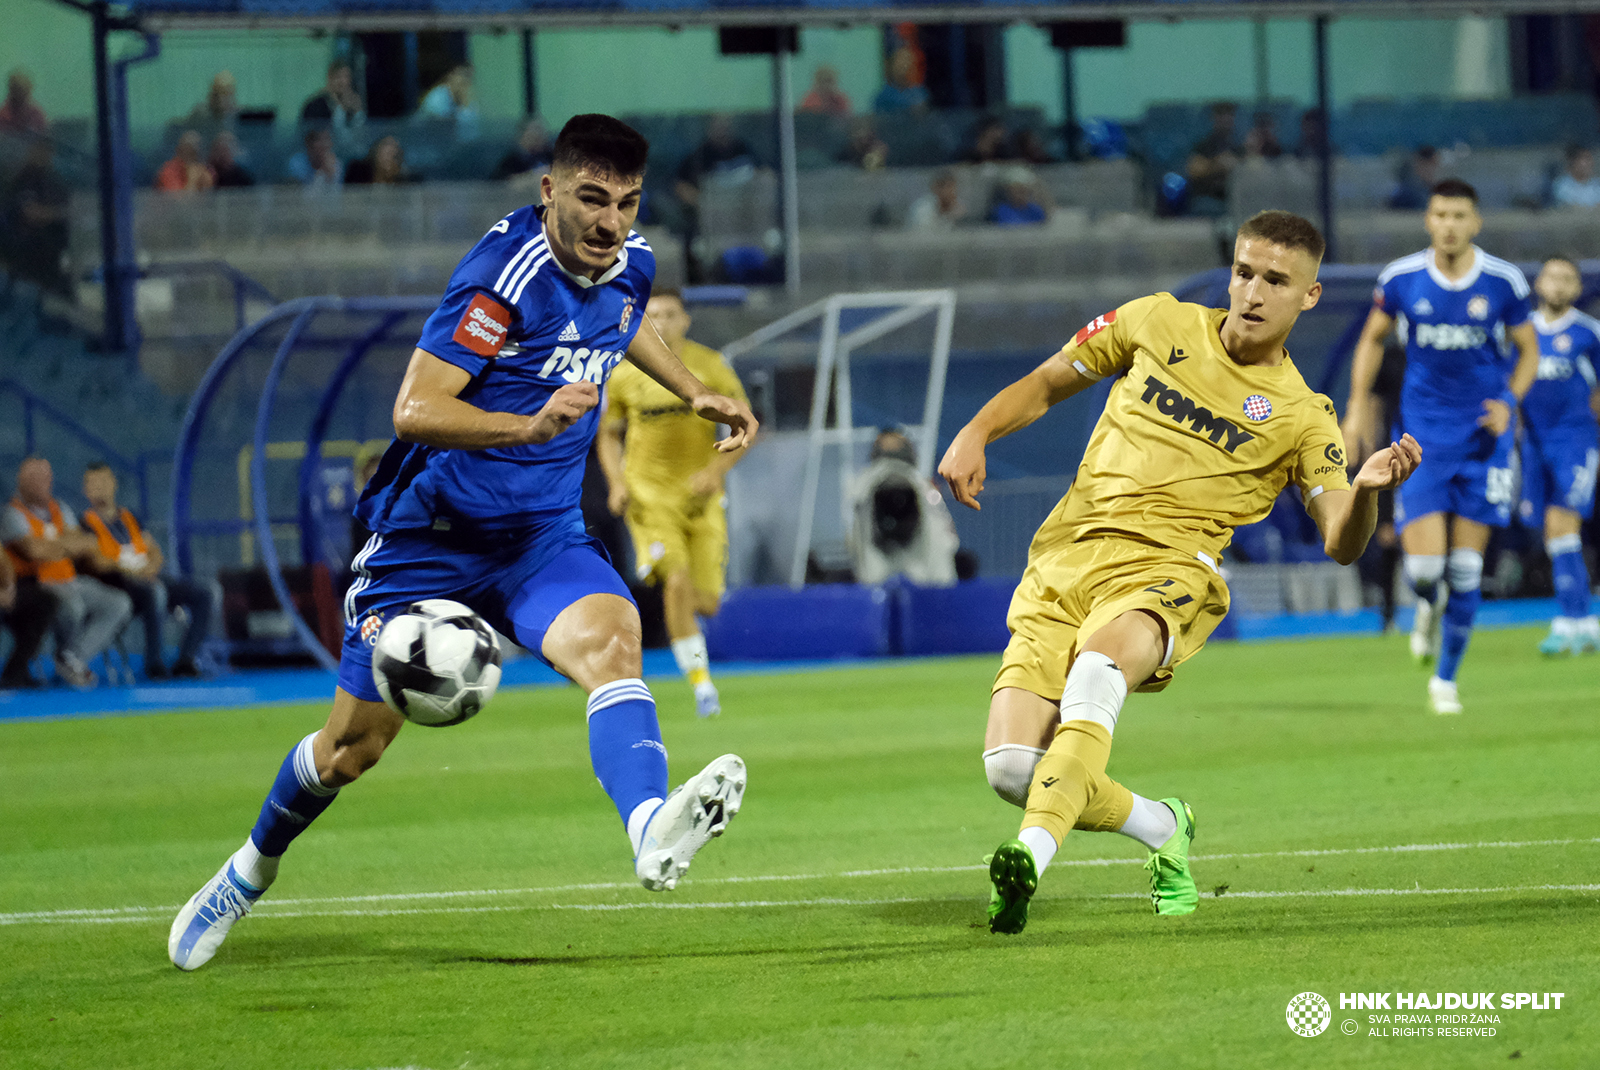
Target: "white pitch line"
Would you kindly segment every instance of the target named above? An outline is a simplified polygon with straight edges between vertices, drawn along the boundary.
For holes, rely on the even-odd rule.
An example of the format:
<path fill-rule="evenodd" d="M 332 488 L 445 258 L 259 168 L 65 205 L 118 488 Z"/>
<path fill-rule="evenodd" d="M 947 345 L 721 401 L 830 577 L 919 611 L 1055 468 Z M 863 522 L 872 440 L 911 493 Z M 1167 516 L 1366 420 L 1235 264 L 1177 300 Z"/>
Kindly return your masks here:
<path fill-rule="evenodd" d="M 390 903 L 551 894 L 564 892 L 634 889 L 636 881 L 579 883 L 537 887 L 400 893 L 268 900 L 262 904 L 258 916 L 346 916 L 343 912 L 304 911 L 285 908 L 364 903 Z M 1444 842 L 1375 847 L 1190 855 L 1192 861 L 1210 861 L 1373 854 L 1395 854 L 1473 849 L 1499 849 L 1600 844 L 1600 837 L 1519 841 Z M 139 922 L 178 911 L 180 904 L 0 913 L 0 926 L 20 924 Z M 918 874 L 937 874 L 984 871 L 985 865 L 938 867 L 897 867 L 822 873 L 734 876 L 693 881 L 693 887 L 764 882 L 786 882 Z M 1052 867 L 1100 867 L 1144 864 L 1139 858 L 1056 859 Z M 581 906 L 567 905 L 560 909 L 672 909 L 696 907 L 700 904 L 633 904 Z M 356 910 L 352 916 L 383 916 L 387 914 L 453 912 L 448 910 Z M 1241 897 L 1337 894 L 1333 893 L 1238 893 L 1229 893 Z M 462 908 L 457 912 L 533 909 L 522 906 Z M 813 902 L 785 900 L 772 903 Z"/>

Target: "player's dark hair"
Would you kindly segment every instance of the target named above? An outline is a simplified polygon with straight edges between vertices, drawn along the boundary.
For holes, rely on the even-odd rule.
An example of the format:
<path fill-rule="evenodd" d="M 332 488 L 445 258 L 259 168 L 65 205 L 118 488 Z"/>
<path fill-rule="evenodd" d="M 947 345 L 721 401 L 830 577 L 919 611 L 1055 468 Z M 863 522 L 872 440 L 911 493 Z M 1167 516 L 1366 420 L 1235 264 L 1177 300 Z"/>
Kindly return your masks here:
<path fill-rule="evenodd" d="M 682 307 L 687 307 L 682 290 L 676 287 L 652 287 L 650 295 L 652 299 L 660 297 L 669 298 L 677 300 Z"/>
<path fill-rule="evenodd" d="M 103 460 L 95 460 L 88 463 L 85 467 L 85 473 L 101 471 L 111 471 L 111 465 Z"/>
<path fill-rule="evenodd" d="M 1470 200 L 1475 207 L 1478 203 L 1478 194 L 1472 185 L 1463 180 L 1455 178 L 1446 178 L 1436 183 L 1430 190 L 1430 197 L 1461 198 Z"/>
<path fill-rule="evenodd" d="M 573 117 L 563 127 L 555 142 L 552 167 L 557 169 L 590 167 L 616 176 L 630 178 L 642 175 L 645 170 L 649 148 L 648 141 L 634 129 L 613 117 L 602 114 L 582 114 Z"/>
<path fill-rule="evenodd" d="M 1540 262 L 1541 267 L 1553 261 L 1565 262 L 1581 275 L 1581 270 L 1578 259 L 1574 256 L 1563 253 L 1555 253 L 1543 257 Z"/>
<path fill-rule="evenodd" d="M 1326 243 L 1319 229 L 1309 220 L 1290 212 L 1279 210 L 1264 210 L 1251 217 L 1239 228 L 1238 238 L 1257 238 L 1286 248 L 1303 250 L 1319 261 L 1325 252 Z"/>

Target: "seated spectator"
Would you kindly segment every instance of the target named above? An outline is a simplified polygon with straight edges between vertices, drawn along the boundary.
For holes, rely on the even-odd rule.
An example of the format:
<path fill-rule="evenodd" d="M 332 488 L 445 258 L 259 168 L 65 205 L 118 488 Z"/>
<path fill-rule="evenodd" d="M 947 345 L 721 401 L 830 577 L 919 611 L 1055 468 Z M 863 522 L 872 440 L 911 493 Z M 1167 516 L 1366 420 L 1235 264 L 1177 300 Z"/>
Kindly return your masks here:
<path fill-rule="evenodd" d="M 157 172 L 154 185 L 157 190 L 170 193 L 187 192 L 201 192 L 213 189 L 217 181 L 216 176 L 201 156 L 202 136 L 195 130 L 185 130 L 179 139 L 173 155 Z"/>
<path fill-rule="evenodd" d="M 416 113 L 423 118 L 452 122 L 457 138 L 467 141 L 476 135 L 478 116 L 473 100 L 473 85 L 474 71 L 471 64 L 461 64 L 454 68 L 437 84 L 424 95 Z"/>
<path fill-rule="evenodd" d="M 1284 150 L 1277 136 L 1274 115 L 1268 111 L 1258 111 L 1254 117 L 1251 129 L 1247 132 L 1243 147 L 1246 156 L 1270 160 L 1275 160 L 1284 154 Z"/>
<path fill-rule="evenodd" d="M 19 584 L 10 553 L 0 553 L 0 622 L 10 626 L 15 645 L 0 675 L 0 691 L 38 688 L 42 685 L 29 673 L 28 664 L 36 656 L 43 639 L 53 620 L 57 602 L 49 591 L 36 582 Z"/>
<path fill-rule="evenodd" d="M 930 191 L 913 202 L 908 211 L 907 224 L 909 228 L 925 230 L 947 230 L 964 221 L 967 209 L 959 198 L 957 177 L 954 171 L 947 168 L 935 173 L 930 184 Z"/>
<path fill-rule="evenodd" d="M 351 65 L 345 60 L 337 60 L 328 66 L 324 88 L 306 100 L 300 112 L 300 123 L 327 127 L 341 133 L 363 124 L 365 116 L 363 101 L 353 86 Z"/>
<path fill-rule="evenodd" d="M 237 161 L 238 141 L 232 131 L 224 130 L 218 133 L 211 143 L 207 163 L 214 176 L 216 187 L 247 187 L 255 184 L 255 177 Z"/>
<path fill-rule="evenodd" d="M 210 591 L 185 579 L 162 575 L 163 555 L 157 542 L 146 538 L 134 514 L 116 503 L 117 480 L 109 465 L 91 464 L 84 473 L 84 495 L 91 507 L 82 515 L 85 526 L 97 539 L 98 559 L 112 566 L 98 574 L 98 578 L 128 595 L 143 624 L 145 635 L 144 673 L 149 679 L 201 676 L 195 657 L 209 632 L 213 603 Z M 188 618 L 185 633 L 170 674 L 164 663 L 162 645 L 163 624 L 168 610 L 176 605 L 185 608 Z"/>
<path fill-rule="evenodd" d="M 231 128 L 236 125 L 239 111 L 235 78 L 230 71 L 224 70 L 217 73 L 214 77 L 205 100 L 199 103 L 180 124 L 189 127 L 198 127 L 212 130 Z"/>
<path fill-rule="evenodd" d="M 1192 147 L 1186 166 L 1189 195 L 1189 210 L 1195 215 L 1218 216 L 1226 214 L 1229 177 L 1240 159 L 1234 133 L 1237 106 L 1228 102 L 1219 102 L 1211 106 L 1212 130 Z"/>
<path fill-rule="evenodd" d="M 874 112 L 885 113 L 920 112 L 928 109 L 929 95 L 925 86 L 916 82 L 916 57 L 909 48 L 901 47 L 896 49 L 885 59 L 885 84 L 874 99 Z"/>
<path fill-rule="evenodd" d="M 334 151 L 332 133 L 327 128 L 313 128 L 305 131 L 303 138 L 304 148 L 289 159 L 286 170 L 297 181 L 309 188 L 339 187 L 344 182 L 345 166 Z"/>
<path fill-rule="evenodd" d="M 1049 217 L 1048 199 L 1044 194 L 1035 176 L 1025 167 L 1007 168 L 999 184 L 997 201 L 990 214 L 989 221 L 999 225 L 1032 225 L 1046 223 Z"/>
<path fill-rule="evenodd" d="M 848 140 L 837 156 L 838 162 L 850 164 L 869 171 L 878 170 L 886 165 L 889 153 L 889 147 L 877 134 L 872 118 L 868 116 L 861 116 L 851 121 Z"/>
<path fill-rule="evenodd" d="M 553 158 L 553 144 L 548 130 L 540 118 L 534 117 L 526 120 L 520 127 L 516 144 L 499 162 L 491 176 L 491 180 L 505 180 L 525 175 L 541 173 L 550 168 Z"/>
<path fill-rule="evenodd" d="M 47 136 L 33 134 L 23 165 L 12 178 L 0 200 L 0 252 L 9 264 L 13 274 L 70 300 L 75 296 L 65 265 L 70 229 L 70 189 L 53 164 L 53 144 Z"/>
<path fill-rule="evenodd" d="M 1321 110 L 1317 108 L 1309 108 L 1301 115 L 1299 141 L 1295 150 L 1296 158 L 1309 159 L 1318 157 L 1321 151 L 1321 143 L 1324 135 L 1323 118 Z M 1330 144 L 1329 153 L 1335 151 Z"/>
<path fill-rule="evenodd" d="M 1004 121 L 996 117 L 991 117 L 984 120 L 974 136 L 972 143 L 962 156 L 962 162 L 978 164 L 1007 161 L 1014 158 L 1008 143 L 1008 134 Z"/>
<path fill-rule="evenodd" d="M 52 496 L 53 474 L 48 460 L 32 456 L 21 463 L 16 480 L 17 495 L 0 514 L 0 536 L 20 584 L 36 584 L 45 587 L 57 602 L 53 623 L 56 645 L 55 667 L 59 676 L 72 687 L 85 688 L 95 685 L 96 677 L 86 664 L 112 643 L 132 615 L 132 605 L 128 595 L 76 570 L 75 559 L 82 559 L 98 572 L 116 567 L 100 556 L 98 540 L 80 530 L 70 509 L 59 504 Z"/>
<path fill-rule="evenodd" d="M 367 156 L 363 159 L 352 161 L 345 170 L 345 184 L 405 184 L 418 181 L 418 177 L 405 169 L 403 148 L 398 138 L 391 135 L 381 138 L 373 144 Z"/>
<path fill-rule="evenodd" d="M 43 135 L 48 133 L 48 121 L 44 113 L 32 99 L 32 81 L 27 72 L 19 67 L 12 70 L 8 77 L 7 94 L 4 104 L 0 106 L 0 132 L 23 134 L 30 133 Z"/>
<path fill-rule="evenodd" d="M 1437 151 L 1432 145 L 1422 145 L 1400 167 L 1396 176 L 1396 186 L 1388 201 L 1389 208 L 1399 210 L 1424 210 L 1431 199 L 1431 190 L 1439 179 L 1440 159 Z"/>
<path fill-rule="evenodd" d="M 823 65 L 816 68 L 812 85 L 802 100 L 798 110 L 803 112 L 845 117 L 852 113 L 852 104 L 848 96 L 839 88 L 837 71 L 831 66 Z"/>
<path fill-rule="evenodd" d="M 1043 137 L 1037 130 L 1025 129 L 1018 132 L 1014 141 L 1013 155 L 1015 159 L 1028 164 L 1046 164 L 1058 162 L 1046 145 Z"/>
<path fill-rule="evenodd" d="M 1593 155 L 1590 149 L 1572 145 L 1566 152 L 1566 169 L 1554 182 L 1551 193 L 1552 202 L 1558 206 L 1593 208 L 1600 205 L 1600 178 L 1596 178 Z"/>

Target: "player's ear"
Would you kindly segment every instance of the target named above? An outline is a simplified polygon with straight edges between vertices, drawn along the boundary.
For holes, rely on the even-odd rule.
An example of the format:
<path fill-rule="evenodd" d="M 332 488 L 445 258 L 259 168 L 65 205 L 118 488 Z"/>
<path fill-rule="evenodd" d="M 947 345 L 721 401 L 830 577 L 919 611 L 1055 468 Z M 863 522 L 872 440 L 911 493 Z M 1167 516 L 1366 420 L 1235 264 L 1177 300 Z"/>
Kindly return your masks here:
<path fill-rule="evenodd" d="M 1321 281 L 1316 281 L 1308 288 L 1302 302 L 1301 311 L 1308 311 L 1317 305 L 1323 291 L 1323 287 Z"/>
<path fill-rule="evenodd" d="M 555 197 L 555 182 L 553 170 L 542 173 L 540 180 L 540 194 L 543 205 L 548 208 L 553 205 Z"/>

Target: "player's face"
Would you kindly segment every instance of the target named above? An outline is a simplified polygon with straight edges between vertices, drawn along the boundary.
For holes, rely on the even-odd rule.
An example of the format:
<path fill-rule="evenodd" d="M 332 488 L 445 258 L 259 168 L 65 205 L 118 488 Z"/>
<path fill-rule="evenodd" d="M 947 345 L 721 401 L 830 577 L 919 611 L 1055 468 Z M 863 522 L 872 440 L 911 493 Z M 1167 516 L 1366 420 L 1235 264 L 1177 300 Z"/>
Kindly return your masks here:
<path fill-rule="evenodd" d="M 614 264 L 638 214 L 642 190 L 642 176 L 621 177 L 589 166 L 560 168 L 541 177 L 541 200 L 546 209 L 547 230 L 553 253 L 569 271 L 596 279 Z"/>
<path fill-rule="evenodd" d="M 1534 283 L 1535 291 L 1543 303 L 1557 310 L 1563 310 L 1571 306 L 1581 293 L 1582 285 L 1578 272 L 1573 265 L 1564 260 L 1552 259 L 1544 264 Z"/>
<path fill-rule="evenodd" d="M 1471 198 L 1434 196 L 1430 200 L 1425 219 L 1425 225 L 1435 250 L 1451 256 L 1464 252 L 1481 229 L 1482 220 Z"/>
<path fill-rule="evenodd" d="M 96 506 L 111 504 L 115 500 L 116 488 L 116 479 L 109 469 L 95 469 L 84 472 L 84 497 Z"/>
<path fill-rule="evenodd" d="M 1236 337 L 1247 343 L 1264 344 L 1286 338 L 1300 313 L 1315 306 L 1321 294 L 1321 285 L 1316 279 L 1319 261 L 1304 250 L 1290 248 L 1257 237 L 1240 237 L 1237 241 L 1230 285 L 1230 321 Z"/>
<path fill-rule="evenodd" d="M 664 340 L 670 345 L 674 345 L 685 338 L 690 325 L 690 318 L 680 300 L 670 296 L 651 297 L 647 306 L 646 313 Z"/>

